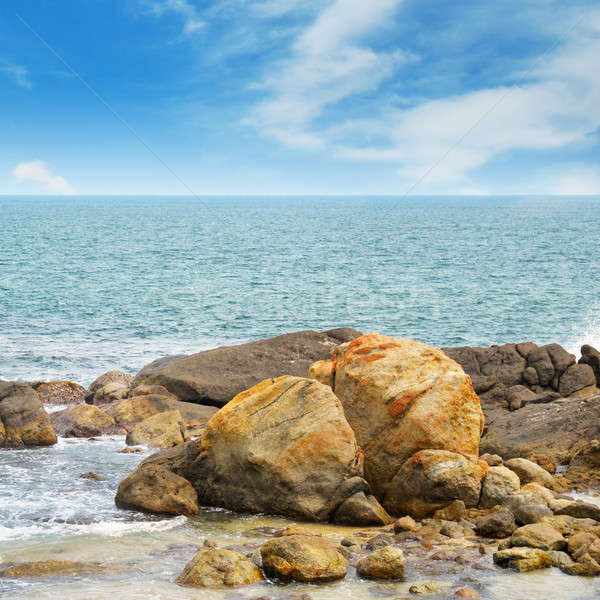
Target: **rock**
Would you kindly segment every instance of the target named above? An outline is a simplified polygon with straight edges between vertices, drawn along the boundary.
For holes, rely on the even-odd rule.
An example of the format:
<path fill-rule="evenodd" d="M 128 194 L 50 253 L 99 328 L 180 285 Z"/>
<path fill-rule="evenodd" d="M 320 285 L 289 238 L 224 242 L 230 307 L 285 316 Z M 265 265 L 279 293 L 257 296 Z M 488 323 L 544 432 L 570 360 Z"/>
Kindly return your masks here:
<path fill-rule="evenodd" d="M 117 370 L 109 371 L 100 376 L 91 383 L 86 392 L 85 397 L 85 402 L 92 405 L 96 392 L 101 388 L 112 383 L 118 383 L 127 388 L 129 387 L 133 379 L 132 375 Z"/>
<path fill-rule="evenodd" d="M 491 466 L 482 482 L 481 498 L 479 504 L 483 508 L 491 508 L 497 505 L 503 504 L 506 497 L 519 491 L 520 487 L 520 480 L 518 475 L 511 470 L 503 466 Z"/>
<path fill-rule="evenodd" d="M 535 548 L 548 551 L 553 550 L 563 550 L 568 545 L 561 534 L 550 526 L 540 523 L 536 523 L 523 526 L 514 531 L 510 539 L 511 547 L 526 547 Z"/>
<path fill-rule="evenodd" d="M 35 382 L 30 384 L 37 393 L 42 403 L 55 405 L 70 404 L 77 404 L 83 402 L 85 394 L 85 388 L 71 381 L 52 381 L 48 382 Z"/>
<path fill-rule="evenodd" d="M 218 348 L 187 356 L 162 359 L 149 364 L 136 375 L 133 385 L 145 384 L 162 385 L 181 400 L 208 405 L 223 406 L 238 394 L 266 379 L 287 375 L 306 377 L 310 366 L 314 361 L 329 359 L 335 346 L 359 336 L 361 332 L 348 328 L 341 328 L 324 332 L 304 331 L 287 334 L 273 338 L 230 347 Z"/>
<path fill-rule="evenodd" d="M 595 375 L 596 381 L 596 385 L 600 386 L 600 352 L 592 346 L 588 345 L 583 345 L 581 348 L 581 357 L 578 364 L 584 364 L 589 365 L 592 369 Z"/>
<path fill-rule="evenodd" d="M 477 600 L 481 598 L 477 591 L 467 588 L 460 588 L 454 594 L 455 598 L 463 598 Z"/>
<path fill-rule="evenodd" d="M 478 504 L 481 490 L 481 482 L 489 467 L 485 462 L 467 458 L 460 454 L 442 450 L 425 450 L 415 454 L 403 464 L 388 487 L 383 503 L 384 507 L 392 514 L 409 514 L 416 518 L 426 517 L 456 499 L 462 500 L 467 507 L 473 507 Z"/>
<path fill-rule="evenodd" d="M 94 472 L 90 471 L 91 472 L 87 472 L 80 475 L 80 478 L 93 480 L 96 481 L 104 481 L 105 479 L 104 477 Z"/>
<path fill-rule="evenodd" d="M 588 386 L 595 386 L 596 382 L 596 378 L 592 367 L 586 364 L 573 364 L 561 375 L 558 390 L 562 396 L 569 396 Z"/>
<path fill-rule="evenodd" d="M 493 556 L 494 563 L 501 567 L 514 569 L 521 572 L 530 571 L 542 568 L 549 568 L 552 564 L 551 555 L 547 552 L 539 549 L 527 547 L 514 547 L 507 549 L 498 551 Z"/>
<path fill-rule="evenodd" d="M 283 581 L 294 581 L 312 583 L 330 581 L 344 578 L 347 571 L 347 562 L 334 544 L 325 538 L 314 536 L 288 536 L 269 540 L 260 549 L 263 567 L 265 574 Z"/>
<path fill-rule="evenodd" d="M 572 560 L 566 552 L 560 551 L 552 551 L 548 554 L 550 554 L 553 567 L 556 567 L 561 569 L 572 566 L 574 564 Z"/>
<path fill-rule="evenodd" d="M 356 566 L 357 573 L 361 578 L 368 579 L 403 579 L 405 570 L 405 559 L 402 550 L 393 546 L 389 545 L 382 548 L 377 549 L 367 556 L 359 560 Z"/>
<path fill-rule="evenodd" d="M 516 522 L 524 525 L 537 523 L 541 522 L 545 519 L 553 516 L 553 512 L 544 504 L 523 504 L 518 506 L 513 510 Z"/>
<path fill-rule="evenodd" d="M 132 430 L 135 425 L 154 415 L 170 411 L 179 411 L 182 418 L 187 428 L 204 427 L 208 421 L 218 410 L 214 407 L 200 405 L 176 400 L 173 396 L 161 396 L 153 394 L 145 394 L 140 396 L 131 397 L 102 407 L 103 411 L 113 417 L 117 423 L 128 431 Z"/>
<path fill-rule="evenodd" d="M 128 397 L 134 397 L 146 395 L 154 395 L 171 397 L 177 401 L 177 397 L 169 392 L 165 387 L 160 385 L 141 384 L 129 389 L 128 393 Z"/>
<path fill-rule="evenodd" d="M 134 427 L 128 434 L 125 441 L 129 445 L 140 445 L 145 444 L 151 447 L 162 447 L 166 448 L 178 445 L 187 441 L 187 435 L 185 427 L 179 411 L 167 411 L 149 417 Z"/>
<path fill-rule="evenodd" d="M 355 525 L 369 525 L 382 526 L 391 523 L 393 519 L 380 504 L 375 497 L 371 495 L 367 496 L 363 491 L 356 493 L 344 501 L 336 511 L 333 517 L 333 522 L 340 524 Z"/>
<path fill-rule="evenodd" d="M 504 462 L 505 466 L 517 474 L 522 485 L 532 482 L 539 483 L 544 486 L 552 486 L 554 483 L 553 477 L 544 469 L 535 463 L 523 458 L 514 458 Z"/>
<path fill-rule="evenodd" d="M 512 535 L 517 527 L 515 523 L 514 517 L 511 511 L 505 508 L 501 508 L 489 514 L 479 517 L 475 523 L 475 529 L 477 534 L 483 537 L 492 538 L 506 538 Z"/>
<path fill-rule="evenodd" d="M 510 410 L 518 410 L 536 398 L 536 394 L 528 388 L 522 385 L 516 385 L 509 388 L 506 394 L 507 401 Z"/>
<path fill-rule="evenodd" d="M 535 386 L 539 385 L 539 378 L 536 370 L 532 367 L 527 367 L 523 372 L 523 380 L 527 385 L 531 386 Z"/>
<path fill-rule="evenodd" d="M 567 515 L 578 518 L 589 518 L 597 520 L 595 521 L 600 521 L 600 507 L 590 503 L 580 502 L 572 502 L 557 510 L 555 514 L 562 515 Z"/>
<path fill-rule="evenodd" d="M 588 554 L 584 554 L 579 560 L 578 562 L 563 566 L 561 570 L 568 575 L 585 576 L 596 576 L 600 575 L 600 564 Z"/>
<path fill-rule="evenodd" d="M 95 406 L 87 404 L 78 404 L 58 412 L 52 413 L 50 417 L 51 423 L 58 435 L 65 437 L 89 437 L 107 435 L 124 434 L 125 430 L 117 424 L 113 418 Z"/>
<path fill-rule="evenodd" d="M 365 455 L 365 475 L 379 499 L 387 495 L 393 501 L 388 489 L 391 481 L 405 462 L 416 452 L 424 448 L 432 448 L 477 455 L 479 439 L 484 423 L 480 405 L 469 378 L 458 364 L 446 356 L 441 350 L 409 340 L 392 338 L 373 333 L 359 337 L 348 344 L 343 352 L 336 349 L 334 360 L 334 391 L 343 404 L 345 414 Z"/>
<path fill-rule="evenodd" d="M 443 521 L 443 524 L 440 530 L 440 534 L 450 538 L 460 538 L 474 535 L 474 530 L 469 526 L 468 526 L 466 520 L 460 523 L 452 521 Z"/>
<path fill-rule="evenodd" d="M 465 517 L 466 513 L 466 508 L 464 502 L 461 500 L 455 500 L 447 506 L 441 509 L 437 510 L 434 514 L 434 518 L 437 519 L 451 521 L 459 521 Z"/>
<path fill-rule="evenodd" d="M 378 534 L 368 540 L 365 546 L 367 550 L 372 551 L 386 547 L 394 544 L 394 540 L 391 536 L 384 534 Z"/>
<path fill-rule="evenodd" d="M 480 456 L 480 460 L 487 462 L 489 466 L 502 466 L 503 464 L 503 460 L 499 455 L 495 454 L 484 454 Z"/>
<path fill-rule="evenodd" d="M 26 578 L 78 576 L 76 577 L 110 573 L 114 571 L 108 567 L 93 563 L 66 561 L 49 560 L 47 561 L 32 561 L 32 562 L 0 564 L 0 577 L 11 578 Z"/>
<path fill-rule="evenodd" d="M 120 508 L 163 514 L 183 515 L 194 515 L 199 513 L 199 506 L 196 492 L 188 480 L 173 472 L 152 463 L 146 464 L 142 463 L 137 469 L 120 483 L 115 499 L 115 504 Z"/>
<path fill-rule="evenodd" d="M 97 389 L 90 402 L 88 403 L 98 406 L 109 404 L 123 399 L 127 397 L 129 392 L 129 388 L 128 385 L 118 381 L 107 383 L 107 384 Z"/>
<path fill-rule="evenodd" d="M 538 453 L 534 453 L 528 457 L 528 460 L 537 464 L 540 466 L 553 476 L 556 472 L 556 463 L 553 457 L 547 454 Z"/>
<path fill-rule="evenodd" d="M 49 416 L 45 411 L 38 395 L 30 386 L 21 383 L 0 381 L 0 447 L 18 448 L 30 446 L 48 446 L 56 443 L 56 435 L 51 425 Z"/>
<path fill-rule="evenodd" d="M 231 550 L 210 548 L 201 550 L 187 564 L 177 581 L 182 585 L 205 587 L 239 586 L 256 583 L 263 580 L 261 572 L 255 564 L 239 553 Z"/>
<path fill-rule="evenodd" d="M 417 530 L 417 525 L 415 521 L 411 516 L 405 516 L 398 519 L 394 522 L 394 533 L 396 534 L 404 532 L 413 532 Z"/>
<path fill-rule="evenodd" d="M 564 515 L 553 516 L 553 517 L 544 519 L 544 522 L 558 531 L 565 536 L 570 536 L 569 541 L 571 540 L 574 535 L 580 532 L 584 531 L 594 532 L 591 530 L 597 526 L 597 522 L 590 519 L 580 519 Z"/>
<path fill-rule="evenodd" d="M 441 589 L 438 583 L 432 582 L 424 582 L 411 585 L 408 591 L 413 594 L 429 594 L 440 593 Z"/>
<path fill-rule="evenodd" d="M 546 347 L 543 346 L 530 352 L 527 358 L 528 366 L 532 368 L 537 372 L 539 386 L 549 386 L 555 375 L 554 365 Z"/>
<path fill-rule="evenodd" d="M 325 385 L 332 387 L 333 383 L 333 361 L 329 360 L 321 360 L 315 362 L 309 367 L 308 377 L 314 379 Z"/>
<path fill-rule="evenodd" d="M 126 447 L 116 452 L 126 454 L 138 453 L 143 451 L 143 448 L 137 447 L 134 448 L 130 447 Z"/>
<path fill-rule="evenodd" d="M 272 380 L 267 380 L 240 394 L 213 416 L 198 444 L 187 476 L 196 488 L 201 504 L 257 513 L 263 512 L 310 520 L 327 520 L 343 502 L 358 492 L 368 492 L 368 486 L 362 477 L 363 473 L 362 453 L 346 420 L 341 404 L 329 387 L 307 378 L 285 376 Z"/>
<path fill-rule="evenodd" d="M 569 554 L 574 555 L 582 548 L 586 548 L 596 540 L 598 537 L 588 532 L 583 531 L 573 535 L 569 538 L 567 546 Z"/>

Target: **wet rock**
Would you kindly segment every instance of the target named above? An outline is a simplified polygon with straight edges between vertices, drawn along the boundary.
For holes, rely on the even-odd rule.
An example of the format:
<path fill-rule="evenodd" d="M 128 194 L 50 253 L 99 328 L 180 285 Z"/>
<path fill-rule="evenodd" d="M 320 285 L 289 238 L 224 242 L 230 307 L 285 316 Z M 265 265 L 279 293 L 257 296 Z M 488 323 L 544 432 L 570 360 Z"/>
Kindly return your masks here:
<path fill-rule="evenodd" d="M 417 524 L 413 518 L 409 516 L 405 516 L 398 519 L 394 522 L 394 532 L 397 534 L 404 532 L 414 532 L 417 528 Z"/>
<path fill-rule="evenodd" d="M 313 520 L 326 520 L 348 498 L 359 492 L 368 492 L 368 486 L 363 477 L 362 453 L 346 420 L 341 404 L 330 388 L 308 378 L 285 376 L 272 380 L 267 380 L 240 394 L 218 412 L 208 423 L 204 434 L 197 443 L 187 476 L 195 487 L 202 504 L 255 513 L 263 512 Z"/>
<path fill-rule="evenodd" d="M 532 482 L 538 483 L 544 486 L 552 486 L 554 483 L 553 477 L 544 469 L 535 463 L 523 458 L 514 458 L 504 462 L 505 466 L 517 474 L 522 485 Z"/>
<path fill-rule="evenodd" d="M 97 481 L 105 481 L 104 477 L 92 471 L 88 472 L 87 472 L 80 475 L 80 478 L 85 479 L 87 479 Z"/>
<path fill-rule="evenodd" d="M 575 555 L 582 548 L 586 548 L 596 540 L 597 536 L 592 534 L 588 532 L 580 532 L 571 536 L 568 541 L 568 550 L 571 555 Z"/>
<path fill-rule="evenodd" d="M 385 580 L 392 579 L 403 579 L 405 570 L 405 559 L 402 550 L 393 546 L 389 545 L 378 549 L 367 556 L 359 560 L 356 567 L 358 576 L 365 579 L 381 579 Z"/>
<path fill-rule="evenodd" d="M 314 536 L 288 536 L 280 538 L 274 538 L 265 543 L 260 549 L 263 567 L 266 575 L 285 581 L 296 581 L 308 583 L 330 581 L 344 578 L 347 571 L 347 562 L 334 544 L 325 538 Z"/>
<path fill-rule="evenodd" d="M 56 435 L 51 425 L 49 416 L 45 411 L 38 395 L 30 386 L 21 383 L 0 381 L 0 448 L 4 447 L 15 448 L 33 446 L 48 446 L 56 443 Z"/>
<path fill-rule="evenodd" d="M 47 382 L 34 382 L 30 384 L 37 393 L 42 403 L 55 405 L 70 404 L 77 404 L 84 401 L 85 392 L 85 388 L 71 381 L 51 381 Z"/>
<path fill-rule="evenodd" d="M 145 444 L 151 447 L 162 447 L 166 448 L 178 445 L 183 443 L 188 440 L 185 426 L 179 411 L 167 411 L 149 417 L 135 426 L 128 434 L 125 441 L 129 445 L 138 445 Z"/>
<path fill-rule="evenodd" d="M 84 437 L 88 438 L 93 436 L 110 435 L 117 435 L 125 433 L 125 430 L 116 423 L 114 419 L 95 406 L 87 404 L 79 404 L 61 411 L 53 413 L 50 417 L 52 425 L 59 436 L 67 437 Z"/>
<path fill-rule="evenodd" d="M 456 499 L 462 500 L 467 507 L 476 506 L 479 502 L 482 480 L 489 468 L 486 462 L 467 458 L 460 454 L 442 450 L 425 450 L 415 454 L 403 464 L 388 487 L 383 504 L 391 514 L 409 514 L 417 518 L 427 517 Z"/>
<path fill-rule="evenodd" d="M 481 517 L 476 520 L 475 527 L 476 533 L 481 536 L 489 538 L 505 538 L 512 535 L 517 527 L 515 523 L 514 517 L 511 511 L 505 508 L 500 509 Z"/>
<path fill-rule="evenodd" d="M 263 577 L 259 569 L 255 564 L 239 553 L 231 550 L 210 548 L 199 551 L 185 567 L 177 581 L 183 585 L 203 587 L 215 587 L 248 585 L 262 581 Z"/>
<path fill-rule="evenodd" d="M 126 447 L 118 451 L 118 453 L 129 454 L 134 453 L 138 453 L 143 451 L 143 448 L 137 447 Z"/>
<path fill-rule="evenodd" d="M 561 570 L 568 575 L 585 576 L 596 576 L 600 575 L 600 564 L 588 554 L 584 554 L 577 562 L 561 567 Z"/>
<path fill-rule="evenodd" d="M 115 503 L 119 508 L 137 510 L 161 514 L 188 515 L 198 514 L 199 509 L 196 491 L 188 480 L 164 468 L 150 464 L 145 467 L 143 462 L 137 469 L 120 483 L 115 499 Z"/>
<path fill-rule="evenodd" d="M 113 370 L 103 374 L 93 381 L 88 388 L 85 395 L 85 402 L 89 404 L 101 404 L 112 401 L 109 396 L 111 392 L 117 391 L 121 389 L 127 390 L 132 382 L 133 377 L 130 375 L 121 371 Z M 117 384 L 113 388 L 109 388 L 103 392 L 98 393 L 98 398 L 94 397 L 101 389 L 112 384 Z"/>
<path fill-rule="evenodd" d="M 520 480 L 517 474 L 504 466 L 492 466 L 489 469 L 482 483 L 481 497 L 479 504 L 482 508 L 491 508 L 497 505 L 503 504 L 507 496 L 519 491 L 520 487 Z"/>
<path fill-rule="evenodd" d="M 552 566 L 562 569 L 562 568 L 569 567 L 573 565 L 573 561 L 567 553 L 562 551 L 551 551 L 549 552 L 552 562 Z"/>
<path fill-rule="evenodd" d="M 562 550 L 567 547 L 567 542 L 559 532 L 547 525 L 540 523 L 536 523 L 523 526 L 514 531 L 510 539 L 510 543 L 512 547 L 524 547 L 535 548 L 547 551 L 556 550 Z"/>
<path fill-rule="evenodd" d="M 114 572 L 112 568 L 94 563 L 67 561 L 50 560 L 46 561 L 36 561 L 20 563 L 10 563 L 0 564 L 0 577 L 11 578 L 37 578 L 94 575 L 103 574 Z"/>
<path fill-rule="evenodd" d="M 164 386 L 181 400 L 219 407 L 223 406 L 237 395 L 264 380 L 285 375 L 306 377 L 311 364 L 318 360 L 328 360 L 336 346 L 362 334 L 348 327 L 323 332 L 305 331 L 286 334 L 273 338 L 234 346 L 218 348 L 186 356 L 167 357 L 153 362 L 146 366 L 136 375 L 133 385 L 147 384 Z"/>
<path fill-rule="evenodd" d="M 461 500 L 455 500 L 447 506 L 441 509 L 437 510 L 434 514 L 434 518 L 437 519 L 449 521 L 459 521 L 465 517 L 466 513 L 466 508 L 464 502 Z"/>
<path fill-rule="evenodd" d="M 377 497 L 386 497 L 385 507 L 392 512 L 387 503 L 395 508 L 402 502 L 402 496 L 396 494 L 397 486 L 390 484 L 395 475 L 411 456 L 423 448 L 433 448 L 478 455 L 479 438 L 483 427 L 483 414 L 470 380 L 461 367 L 438 349 L 406 339 L 397 339 L 376 334 L 366 334 L 347 344 L 343 351 L 336 350 L 333 367 L 335 372 L 334 391 L 343 404 L 345 414 L 365 455 L 365 474 Z M 457 497 L 448 497 L 432 510 L 440 508 Z"/>
<path fill-rule="evenodd" d="M 549 568 L 552 564 L 551 555 L 547 552 L 539 549 L 527 547 L 513 547 L 508 549 L 498 551 L 493 556 L 494 563 L 503 568 L 511 568 L 522 572 L 535 570 L 543 568 Z"/>
<path fill-rule="evenodd" d="M 440 593 L 441 589 L 438 583 L 432 582 L 421 582 L 410 586 L 409 593 L 422 595 Z"/>
<path fill-rule="evenodd" d="M 320 360 L 311 365 L 308 372 L 308 377 L 314 379 L 323 384 L 332 387 L 333 385 L 333 361 L 329 360 Z"/>
<path fill-rule="evenodd" d="M 480 459 L 488 463 L 489 466 L 502 466 L 503 464 L 503 459 L 499 456 L 500 455 L 487 453 L 480 456 Z"/>
<path fill-rule="evenodd" d="M 373 495 L 367 495 L 361 491 L 346 499 L 336 511 L 333 517 L 333 522 L 340 524 L 355 525 L 387 525 L 394 520 L 384 509 Z"/>

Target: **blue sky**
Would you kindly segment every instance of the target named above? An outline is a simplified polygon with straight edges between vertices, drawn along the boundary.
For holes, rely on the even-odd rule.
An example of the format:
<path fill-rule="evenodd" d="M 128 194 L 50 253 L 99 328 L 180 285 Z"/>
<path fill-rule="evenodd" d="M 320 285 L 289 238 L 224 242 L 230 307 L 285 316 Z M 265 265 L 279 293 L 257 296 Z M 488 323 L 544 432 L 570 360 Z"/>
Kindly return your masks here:
<path fill-rule="evenodd" d="M 503 0 L 499 2 L 420 0 L 3 0 L 0 7 L 0 194 L 166 194 L 368 194 L 511 194 L 515 193 L 600 194 L 600 5 L 599 1 Z M 114 116 L 29 28 L 33 30 L 144 139 L 145 146 Z"/>

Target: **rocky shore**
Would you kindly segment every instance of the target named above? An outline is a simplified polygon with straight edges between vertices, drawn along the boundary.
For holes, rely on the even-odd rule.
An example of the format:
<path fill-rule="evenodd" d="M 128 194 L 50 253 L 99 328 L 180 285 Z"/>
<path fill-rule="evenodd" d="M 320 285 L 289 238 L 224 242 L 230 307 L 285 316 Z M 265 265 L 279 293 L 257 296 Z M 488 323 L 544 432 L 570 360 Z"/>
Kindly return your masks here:
<path fill-rule="evenodd" d="M 498 569 L 526 571 L 556 567 L 569 576 L 600 576 L 600 508 L 568 494 L 600 488 L 600 352 L 586 345 L 579 360 L 556 343 L 542 346 L 528 342 L 481 348 L 434 348 L 417 342 L 344 328 L 322 332 L 304 331 L 232 347 L 158 359 L 133 376 L 116 370 L 101 375 L 86 389 L 72 382 L 0 382 L 0 447 L 13 448 L 53 445 L 58 436 L 90 438 L 105 435 L 125 435 L 128 447 L 143 445 L 165 449 L 145 459 L 120 484 L 114 498 L 118 508 L 170 515 L 198 515 L 204 507 L 218 507 L 241 513 L 272 514 L 303 522 L 326 522 L 360 529 L 337 540 L 313 533 L 307 526 L 280 531 L 265 543 L 242 549 L 203 547 L 191 558 L 177 582 L 185 586 L 243 586 L 267 580 L 317 583 L 343 579 L 351 568 L 363 580 L 403 581 L 407 558 L 418 553 L 424 561 L 477 563 L 489 555 Z M 437 583 L 416 581 L 410 593 L 442 593 Z M 16 577 L 24 566 L 0 565 L 0 577 Z M 451 590 L 456 597 L 479 598 L 476 589 Z M 47 414 L 44 404 L 66 404 L 66 408 Z"/>

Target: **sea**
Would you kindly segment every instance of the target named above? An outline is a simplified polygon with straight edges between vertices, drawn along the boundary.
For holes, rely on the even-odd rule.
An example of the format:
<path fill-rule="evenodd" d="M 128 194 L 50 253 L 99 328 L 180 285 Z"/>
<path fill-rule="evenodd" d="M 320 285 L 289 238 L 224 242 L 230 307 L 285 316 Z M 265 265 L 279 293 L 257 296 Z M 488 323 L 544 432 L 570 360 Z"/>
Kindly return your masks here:
<path fill-rule="evenodd" d="M 16 197 L 0 196 L 0 379 L 29 381 L 68 379 L 86 385 L 109 368 L 133 373 L 160 356 L 193 352 L 304 329 L 322 330 L 344 326 L 419 340 L 436 346 L 487 345 L 521 341 L 558 342 L 577 355 L 582 344 L 600 345 L 600 197 L 145 197 Z M 50 559 L 96 561 L 124 568 L 105 578 L 60 577 L 49 580 L 0 580 L 0 597 L 14 599 L 181 599 L 281 597 L 297 592 L 318 599 L 404 597 L 410 583 L 381 584 L 360 582 L 353 573 L 343 581 L 322 586 L 261 584 L 233 592 L 190 590 L 174 583 L 179 572 L 206 538 L 220 545 L 240 546 L 265 539 L 269 531 L 290 524 L 281 518 L 205 510 L 197 517 L 157 517 L 115 508 L 113 500 L 118 483 L 147 454 L 119 454 L 125 439 L 116 435 L 95 441 L 62 439 L 52 448 L 0 451 L 0 563 Z M 529 574 L 497 575 L 488 556 L 481 567 L 439 565 L 428 574 L 452 596 L 454 588 L 471 587 L 490 600 L 518 597 L 526 600 L 599 598 L 600 584 L 594 579 L 567 577 L 554 568 Z M 85 471 L 97 471 L 104 482 L 78 478 Z M 339 537 L 341 530 L 322 525 L 321 534 Z"/>

